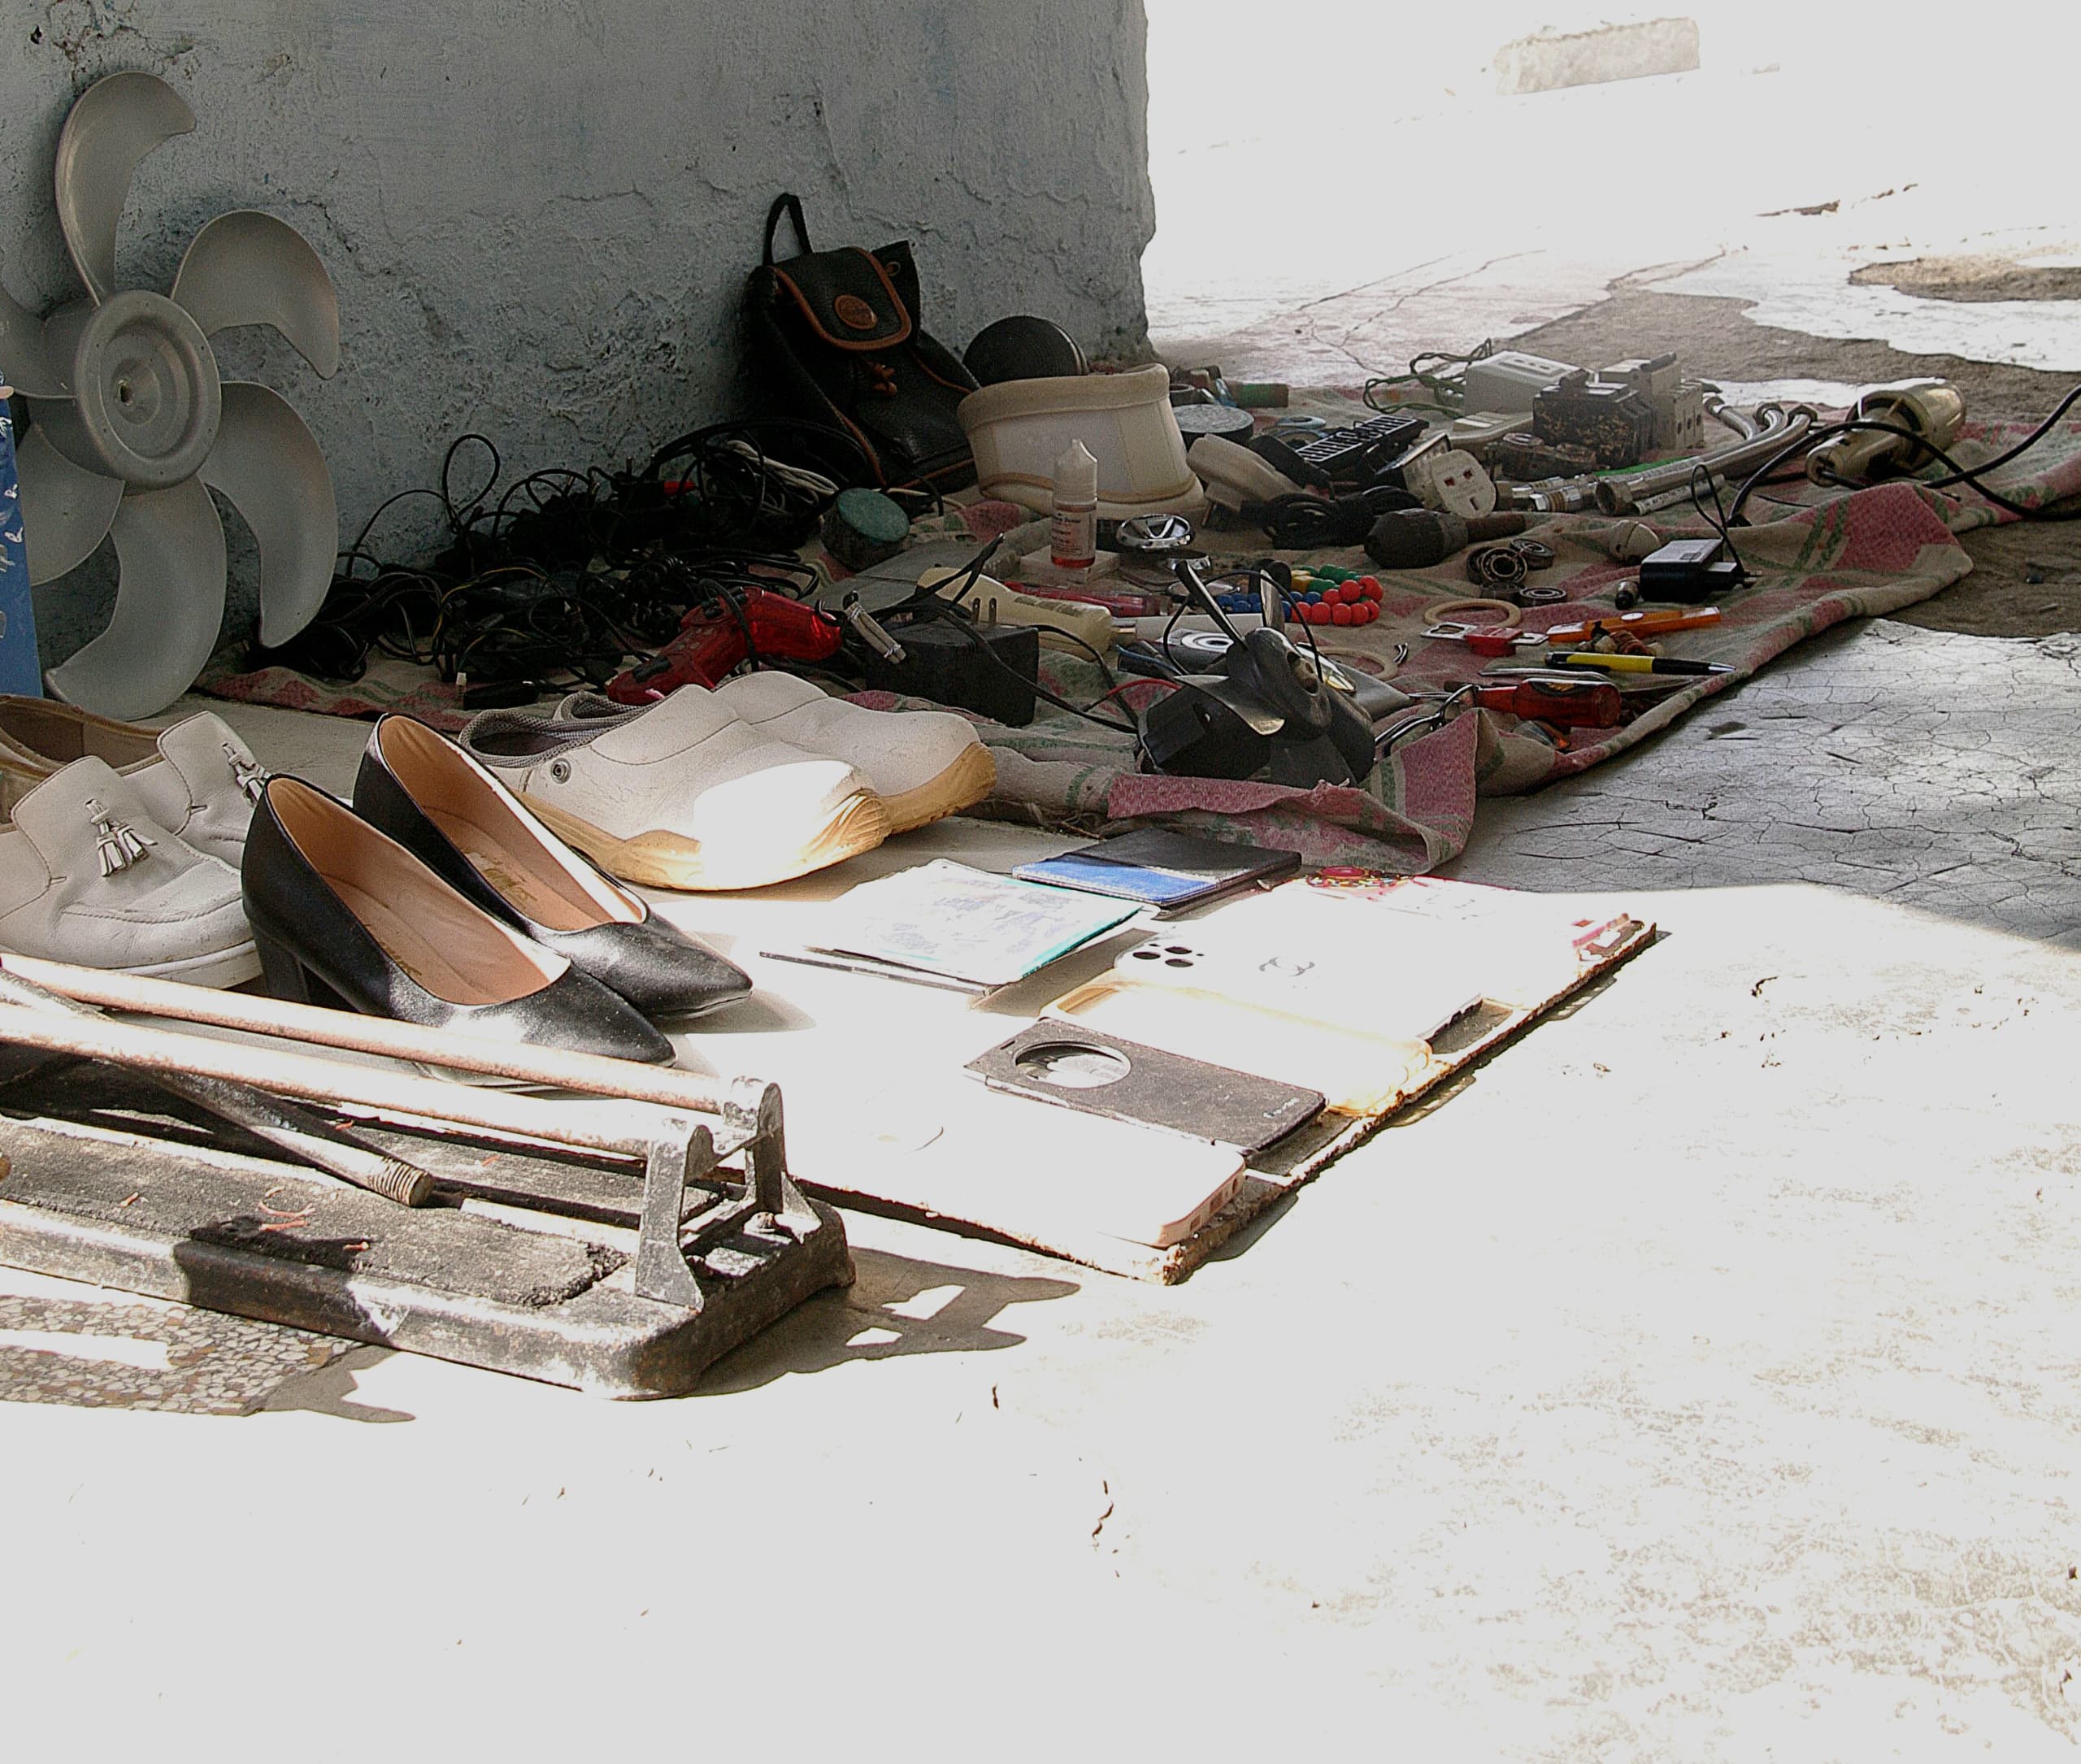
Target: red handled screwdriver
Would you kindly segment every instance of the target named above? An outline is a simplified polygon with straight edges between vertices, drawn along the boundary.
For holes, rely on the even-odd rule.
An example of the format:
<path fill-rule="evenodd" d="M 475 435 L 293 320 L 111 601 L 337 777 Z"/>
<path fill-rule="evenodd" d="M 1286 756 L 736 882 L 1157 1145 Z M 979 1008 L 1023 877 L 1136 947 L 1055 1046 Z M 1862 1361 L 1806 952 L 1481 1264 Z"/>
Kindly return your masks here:
<path fill-rule="evenodd" d="M 1616 728 L 1623 720 L 1623 706 L 1620 689 L 1605 680 L 1528 680 L 1510 684 L 1475 687 L 1469 692 L 1472 702 L 1483 708 L 1506 712 L 1523 719 L 1547 723 L 1558 728 Z"/>

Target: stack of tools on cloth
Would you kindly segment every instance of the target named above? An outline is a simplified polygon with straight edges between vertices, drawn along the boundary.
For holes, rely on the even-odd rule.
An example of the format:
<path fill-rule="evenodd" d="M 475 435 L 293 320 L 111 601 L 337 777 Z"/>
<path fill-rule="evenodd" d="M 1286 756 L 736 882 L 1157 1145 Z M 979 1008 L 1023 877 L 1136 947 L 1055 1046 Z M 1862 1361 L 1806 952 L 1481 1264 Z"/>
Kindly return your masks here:
<path fill-rule="evenodd" d="M 2051 512 L 2016 466 L 2059 422 L 1989 445 L 1952 386 L 1931 379 L 1868 388 L 1844 418 L 1788 402 L 1740 403 L 1649 338 L 1601 367 L 1497 347 L 1429 353 L 1351 393 L 1232 384 L 1219 368 L 1111 370 L 1045 316 L 1016 314 L 981 327 L 965 351 L 934 332 L 954 311 L 909 243 L 813 250 L 800 200 L 774 201 L 744 289 L 750 338 L 741 417 L 506 484 L 490 441 L 458 439 L 431 490 L 446 524 L 429 557 L 393 558 L 370 539 L 380 506 L 342 554 L 327 603 L 297 639 L 224 689 L 261 697 L 287 662 L 343 682 L 378 654 L 431 667 L 445 692 L 422 707 L 471 754 L 548 833 L 622 880 L 703 892 L 762 887 L 845 863 L 907 828 L 968 810 L 1087 832 L 1147 823 L 1418 867 L 1443 861 L 1465 836 L 1465 797 L 1531 789 L 1623 749 L 1828 621 L 1934 591 L 1964 567 L 1942 528 Z M 1466 693 L 1483 662 L 1615 687 L 1621 708 L 1586 686 Z M 1722 622 L 1566 632 L 1603 615 L 1702 607 Z M 1852 505 L 1810 547 L 1788 542 L 1828 497 Z M 396 702 L 376 692 L 351 702 L 356 715 Z"/>
<path fill-rule="evenodd" d="M 843 1236 L 791 1179 L 775 1086 L 712 1079 L 740 1047 L 797 1097 L 802 1173 L 928 1221 L 950 1219 L 1167 1278 L 1355 1136 L 1631 953 L 1652 928 L 1631 915 L 1431 883 L 1466 844 L 1482 794 L 1530 790 L 1619 753 L 1788 644 L 1855 613 L 1886 611 L 1967 567 L 1953 530 L 1997 512 L 2039 518 L 2044 498 L 2001 476 L 2074 402 L 2022 438 L 1972 434 L 1956 390 L 1935 380 L 1872 388 L 1835 422 L 1786 402 L 1737 407 L 1671 353 L 1632 344 L 1601 370 L 1481 345 L 1352 393 L 1232 385 L 1218 369 L 1093 367 L 1046 319 L 1014 314 L 979 331 L 964 353 L 930 328 L 971 308 L 945 300 L 905 241 L 812 249 L 802 202 L 788 194 L 744 285 L 744 412 L 505 482 L 493 441 L 465 434 L 343 550 L 328 476 L 250 501 L 299 518 L 254 528 L 263 554 L 295 541 L 298 618 L 264 615 L 224 695 L 308 703 L 311 681 L 416 669 L 427 719 L 396 714 L 383 680 L 326 706 L 371 718 L 350 790 L 271 774 L 234 728 L 211 715 L 161 731 L 32 697 L 0 698 L 0 1110 L 35 1152 L 0 1192 L 0 1242 L 25 1264 L 637 1395 L 690 1372 L 847 1268 Z M 26 464 L 55 537 L 67 525 L 65 415 L 125 310 L 184 326 L 194 389 L 216 387 L 205 340 L 254 307 L 137 294 L 41 318 L 0 299 L 1 365 L 32 380 Z M 107 521 L 72 505 L 68 546 L 32 532 L 47 562 L 152 518 L 152 472 L 106 479 Z M 338 354 L 331 280 L 299 241 L 232 217 L 302 270 L 315 367 Z M 185 112 L 169 87 L 127 75 L 95 100 L 158 106 L 98 125 L 118 143 Z M 189 424 L 195 524 L 255 446 L 219 453 Z M 439 514 L 416 554 L 371 537 L 394 506 Z M 1027 862 L 1035 825 L 1075 832 L 1075 849 Z M 0 521 L 0 597 L 14 593 L 17 534 Z M 953 816 L 1022 819 L 1001 845 Z"/>

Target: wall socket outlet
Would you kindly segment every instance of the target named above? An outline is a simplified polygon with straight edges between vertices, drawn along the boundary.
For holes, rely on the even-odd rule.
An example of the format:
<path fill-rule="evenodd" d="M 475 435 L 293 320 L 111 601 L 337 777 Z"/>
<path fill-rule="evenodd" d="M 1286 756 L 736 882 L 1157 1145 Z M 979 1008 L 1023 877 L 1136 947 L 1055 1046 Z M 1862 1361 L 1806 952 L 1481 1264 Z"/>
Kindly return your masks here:
<path fill-rule="evenodd" d="M 1492 513 L 1497 507 L 1497 496 L 1492 479 L 1471 454 L 1456 448 L 1440 448 L 1422 453 L 1401 468 L 1404 486 L 1427 506 L 1467 518 Z"/>

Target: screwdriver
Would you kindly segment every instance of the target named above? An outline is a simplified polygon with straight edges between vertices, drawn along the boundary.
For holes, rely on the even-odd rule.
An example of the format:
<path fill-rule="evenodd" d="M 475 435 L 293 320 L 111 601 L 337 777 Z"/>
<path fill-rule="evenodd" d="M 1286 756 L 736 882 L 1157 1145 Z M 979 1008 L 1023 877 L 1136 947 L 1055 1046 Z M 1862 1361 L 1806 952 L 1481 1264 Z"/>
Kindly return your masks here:
<path fill-rule="evenodd" d="M 1605 680 L 1526 680 L 1512 684 L 1471 687 L 1471 702 L 1484 709 L 1507 712 L 1524 719 L 1549 723 L 1560 728 L 1616 728 L 1624 715 L 1623 697 L 1618 687 Z"/>
<path fill-rule="evenodd" d="M 1376 732 L 1375 756 L 1384 755 L 1392 745 L 1414 734 L 1439 726 L 1456 706 L 1471 702 L 1482 708 L 1507 712 L 1525 721 L 1544 723 L 1555 731 L 1556 745 L 1566 748 L 1566 730 L 1574 728 L 1614 728 L 1623 719 L 1623 698 L 1618 687 L 1604 680 L 1550 678 L 1486 686 L 1474 683 L 1435 695 L 1436 702 Z"/>

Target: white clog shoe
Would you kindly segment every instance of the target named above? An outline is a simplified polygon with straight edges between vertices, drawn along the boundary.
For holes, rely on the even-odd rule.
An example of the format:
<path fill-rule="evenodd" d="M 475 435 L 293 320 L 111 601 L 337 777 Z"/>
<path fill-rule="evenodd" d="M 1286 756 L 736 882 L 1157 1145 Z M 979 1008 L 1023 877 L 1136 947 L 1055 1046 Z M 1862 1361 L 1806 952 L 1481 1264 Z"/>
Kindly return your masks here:
<path fill-rule="evenodd" d="M 155 821 L 198 850 L 237 869 L 255 802 L 267 775 L 242 740 L 217 715 L 202 711 L 163 729 L 107 719 L 57 700 L 0 695 L 0 763 L 44 776 L 84 756 L 102 759 L 128 780 Z"/>
<path fill-rule="evenodd" d="M 782 671 L 762 671 L 732 677 L 715 689 L 715 695 L 749 726 L 799 749 L 843 760 L 864 774 L 888 810 L 892 834 L 909 831 L 971 806 L 988 796 L 996 782 L 995 759 L 969 722 L 949 712 L 880 712 L 831 697 L 810 682 Z M 594 693 L 579 691 L 562 700 L 554 714 L 558 721 L 596 722 L 625 719 L 641 712 Z"/>
<path fill-rule="evenodd" d="M 88 756 L 41 777 L 0 765 L 0 949 L 57 961 L 216 987 L 233 986 L 258 976 L 261 965 L 242 906 L 239 874 L 227 864 L 190 846 L 151 814 L 140 792 L 103 760 Z"/>
<path fill-rule="evenodd" d="M 971 806 L 988 796 L 997 781 L 994 759 L 971 723 L 948 711 L 891 713 L 871 710 L 830 696 L 810 682 L 782 671 L 761 671 L 731 678 L 715 694 L 750 727 L 801 749 L 844 760 L 866 775 L 888 812 L 892 832 L 903 832 Z"/>
<path fill-rule="evenodd" d="M 889 832 L 889 816 L 865 776 L 846 763 L 800 749 L 745 724 L 715 694 L 690 685 L 624 719 L 564 722 L 519 711 L 489 710 L 471 721 L 458 738 L 459 745 L 513 790 L 550 830 L 623 880 L 683 890 L 715 891 L 756 888 L 810 873 L 880 845 Z"/>

